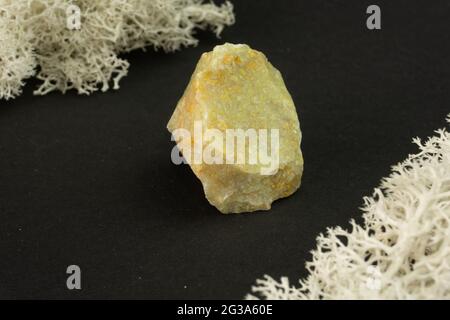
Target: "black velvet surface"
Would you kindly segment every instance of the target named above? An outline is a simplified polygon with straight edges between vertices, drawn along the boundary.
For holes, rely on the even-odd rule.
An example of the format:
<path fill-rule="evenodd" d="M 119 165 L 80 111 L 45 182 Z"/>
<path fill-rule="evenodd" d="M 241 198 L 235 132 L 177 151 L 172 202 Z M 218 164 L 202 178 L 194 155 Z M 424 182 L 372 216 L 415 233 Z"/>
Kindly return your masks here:
<path fill-rule="evenodd" d="M 349 218 L 359 219 L 363 195 L 370 195 L 382 177 L 390 173 L 390 167 L 417 150 L 410 140 L 416 136 L 424 138 L 445 125 L 445 117 L 449 112 L 449 24 L 450 4 L 446 1 L 375 1 L 382 9 L 382 30 L 371 31 L 366 28 L 366 9 L 373 1 L 330 0 L 326 1 L 250 1 L 234 0 L 237 24 L 225 30 L 220 41 L 209 33 L 199 31 L 200 45 L 172 54 L 138 51 L 125 56 L 131 63 L 129 75 L 121 81 L 121 90 L 84 96 L 54 93 L 38 98 L 31 94 L 37 83 L 29 80 L 22 96 L 14 100 L 0 102 L 0 298 L 123 298 L 240 299 L 248 292 L 255 279 L 267 273 L 275 277 L 288 276 L 295 280 L 306 275 L 304 265 L 315 245 L 315 237 L 329 226 L 341 225 L 347 228 Z M 187 166 L 174 166 L 169 158 L 173 144 L 165 127 L 184 89 L 201 54 L 222 42 L 245 43 L 263 52 L 281 72 L 295 102 L 301 123 L 305 169 L 301 189 L 289 198 L 275 202 L 271 211 L 256 214 L 222 215 L 205 200 L 201 184 Z M 66 267 L 73 263 L 82 268 L 82 291 L 69 291 L 66 287 Z"/>

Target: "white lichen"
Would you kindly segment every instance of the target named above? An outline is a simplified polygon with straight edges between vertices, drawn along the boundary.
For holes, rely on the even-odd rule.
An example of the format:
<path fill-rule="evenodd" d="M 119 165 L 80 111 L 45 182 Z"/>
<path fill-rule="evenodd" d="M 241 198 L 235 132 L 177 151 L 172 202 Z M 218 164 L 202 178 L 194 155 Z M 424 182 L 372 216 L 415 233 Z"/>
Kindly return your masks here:
<path fill-rule="evenodd" d="M 4 14 L 0 16 L 0 98 L 9 99 L 21 94 L 21 89 L 24 84 L 24 80 L 34 75 L 34 70 L 36 66 L 36 61 L 33 50 L 29 43 L 31 36 L 22 26 L 21 22 L 16 19 L 12 19 Z"/>
<path fill-rule="evenodd" d="M 184 46 L 196 45 L 197 41 L 194 37 L 195 29 L 211 28 L 219 36 L 224 27 L 234 23 L 233 7 L 228 1 L 219 6 L 202 0 L 15 0 L 0 0 L 0 98 L 11 98 L 18 95 L 25 79 L 33 74 L 37 69 L 37 78 L 43 81 L 34 94 L 42 95 L 55 90 L 66 91 L 74 88 L 81 94 L 88 94 L 98 90 L 106 91 L 111 87 L 118 90 L 120 79 L 127 74 L 129 63 L 118 55 L 136 49 L 150 47 L 167 51 L 175 51 Z M 69 8 L 74 5 L 80 9 L 80 29 L 69 28 L 68 22 L 71 18 Z"/>
<path fill-rule="evenodd" d="M 328 229 L 326 235 L 320 235 L 317 240 L 317 247 L 312 253 L 312 261 L 306 263 L 306 267 L 309 274 L 306 279 L 300 280 L 298 286 L 290 285 L 289 280 L 283 277 L 279 282 L 267 275 L 260 279 L 252 289 L 253 294 L 246 297 L 250 299 L 262 298 L 267 299 L 450 299 L 450 133 L 443 129 L 423 143 L 418 137 L 412 140 L 421 149 L 418 153 L 410 156 L 403 162 L 393 166 L 391 175 L 383 179 L 380 187 L 376 188 L 372 196 L 364 198 L 363 215 L 363 224 L 359 225 L 352 220 L 350 231 L 337 227 Z"/>

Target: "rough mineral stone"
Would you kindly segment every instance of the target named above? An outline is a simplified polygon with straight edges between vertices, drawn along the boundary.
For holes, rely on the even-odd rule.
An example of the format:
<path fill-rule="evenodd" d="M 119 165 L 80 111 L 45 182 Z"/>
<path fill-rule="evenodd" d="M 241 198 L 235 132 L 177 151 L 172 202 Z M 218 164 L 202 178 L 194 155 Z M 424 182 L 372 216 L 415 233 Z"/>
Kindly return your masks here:
<path fill-rule="evenodd" d="M 225 44 L 215 47 L 212 52 L 204 53 L 199 61 L 190 81 L 167 126 L 176 141 L 179 149 L 197 177 L 201 180 L 207 200 L 223 213 L 236 213 L 270 209 L 272 202 L 277 199 L 289 196 L 297 190 L 300 185 L 303 168 L 303 157 L 300 149 L 301 133 L 295 106 L 279 71 L 272 66 L 264 55 L 246 45 Z M 230 146 L 226 133 L 228 129 L 254 130 L 258 133 L 267 129 L 267 142 L 265 151 L 275 159 L 278 153 L 278 162 L 276 168 L 261 160 L 252 163 L 250 153 L 259 155 L 261 144 L 256 145 L 256 153 L 249 134 L 245 139 L 246 150 L 239 149 L 238 136 Z M 206 152 L 215 157 L 216 162 L 206 161 L 202 158 Z M 277 135 L 270 135 L 278 129 L 279 148 L 271 144 Z M 190 132 L 190 136 L 174 134 L 179 131 Z M 211 129 L 216 130 L 209 135 L 205 132 Z M 264 140 L 258 135 L 259 144 Z M 221 132 L 224 140 L 219 139 Z"/>

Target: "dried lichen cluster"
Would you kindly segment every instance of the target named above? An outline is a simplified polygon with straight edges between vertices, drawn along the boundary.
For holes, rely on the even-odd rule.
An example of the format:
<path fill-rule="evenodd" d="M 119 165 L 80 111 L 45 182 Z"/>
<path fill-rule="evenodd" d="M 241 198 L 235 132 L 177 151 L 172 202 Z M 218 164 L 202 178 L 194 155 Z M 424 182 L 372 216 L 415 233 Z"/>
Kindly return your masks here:
<path fill-rule="evenodd" d="M 0 16 L 0 99 L 3 98 L 7 99 L 12 98 L 21 93 L 21 89 L 24 84 L 24 80 L 34 75 L 36 65 L 36 61 L 32 46 L 30 44 L 32 34 L 20 26 L 20 24 L 12 23 L 4 16 Z"/>
<path fill-rule="evenodd" d="M 413 140 L 421 148 L 417 154 L 411 155 L 403 162 L 393 167 L 391 175 L 382 180 L 380 188 L 375 189 L 373 197 L 366 197 L 363 212 L 364 224 L 359 225 L 352 221 L 350 232 L 338 227 L 328 229 L 327 234 L 318 236 L 317 248 L 312 252 L 313 258 L 306 266 L 310 276 L 300 282 L 299 287 L 290 285 L 288 279 L 283 277 L 280 283 L 268 276 L 256 281 L 257 285 L 252 288 L 253 294 L 246 297 L 253 300 L 257 296 L 267 299 L 450 299 L 450 133 L 444 130 L 438 130 L 437 135 L 422 143 L 418 138 Z"/>
<path fill-rule="evenodd" d="M 0 98 L 6 99 L 13 98 L 20 94 L 25 79 L 35 74 L 42 82 L 34 94 L 42 95 L 55 90 L 66 91 L 74 88 L 81 94 L 88 94 L 98 90 L 106 91 L 111 87 L 118 89 L 120 79 L 126 75 L 130 64 L 118 54 L 140 48 L 151 47 L 173 52 L 183 46 L 195 45 L 197 41 L 193 36 L 195 28 L 211 28 L 218 36 L 224 27 L 234 23 L 233 7 L 228 1 L 220 6 L 198 0 L 44 0 L 0 0 Z M 71 5 L 79 6 L 81 14 L 81 27 L 78 31 L 67 28 L 68 18 L 67 8 Z"/>

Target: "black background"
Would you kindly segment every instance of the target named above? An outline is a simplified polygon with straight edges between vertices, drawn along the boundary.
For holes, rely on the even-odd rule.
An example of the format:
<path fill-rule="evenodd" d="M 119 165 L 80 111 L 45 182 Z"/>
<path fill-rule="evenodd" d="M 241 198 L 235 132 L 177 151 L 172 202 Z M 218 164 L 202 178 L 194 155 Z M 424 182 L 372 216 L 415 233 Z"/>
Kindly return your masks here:
<path fill-rule="evenodd" d="M 31 94 L 37 83 L 30 80 L 22 97 L 0 104 L 0 298 L 215 298 L 240 299 L 248 292 L 255 279 L 267 273 L 275 277 L 288 276 L 295 280 L 306 275 L 304 265 L 315 245 L 315 237 L 329 226 L 347 226 L 350 218 L 358 218 L 363 195 L 369 195 L 391 166 L 417 150 L 410 142 L 413 136 L 426 137 L 445 124 L 444 118 L 449 111 L 449 29 L 450 3 L 446 1 L 375 1 L 382 9 L 382 31 L 369 31 L 365 26 L 369 1 L 244 1 L 234 0 L 237 24 L 225 30 L 220 41 L 209 33 L 199 31 L 200 45 L 172 54 L 139 51 L 126 56 L 131 63 L 129 74 L 121 83 L 121 90 L 87 96 L 53 93 L 40 98 Z M 264 52 L 282 74 L 296 104 L 301 124 L 305 165 L 302 187 L 291 197 L 275 202 L 270 212 L 223 216 L 205 200 L 201 185 L 187 166 L 174 166 L 169 159 L 173 144 L 165 127 L 201 53 L 223 42 L 244 43 Z M 66 290 L 66 267 L 71 264 L 81 265 L 82 273 L 82 291 Z"/>

